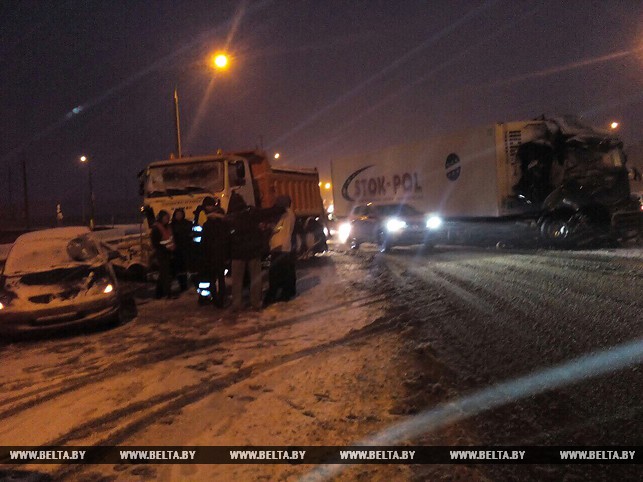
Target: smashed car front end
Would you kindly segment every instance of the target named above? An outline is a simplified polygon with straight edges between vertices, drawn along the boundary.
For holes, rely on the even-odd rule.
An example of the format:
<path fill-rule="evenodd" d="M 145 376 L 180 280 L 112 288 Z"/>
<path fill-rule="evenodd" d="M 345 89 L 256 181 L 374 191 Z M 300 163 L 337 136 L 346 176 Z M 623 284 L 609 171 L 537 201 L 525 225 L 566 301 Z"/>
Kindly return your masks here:
<path fill-rule="evenodd" d="M 17 334 L 37 331 L 54 330 L 59 328 L 104 321 L 118 316 L 120 306 L 117 285 L 111 269 L 108 265 L 83 266 L 5 277 L 0 292 L 0 334 Z"/>

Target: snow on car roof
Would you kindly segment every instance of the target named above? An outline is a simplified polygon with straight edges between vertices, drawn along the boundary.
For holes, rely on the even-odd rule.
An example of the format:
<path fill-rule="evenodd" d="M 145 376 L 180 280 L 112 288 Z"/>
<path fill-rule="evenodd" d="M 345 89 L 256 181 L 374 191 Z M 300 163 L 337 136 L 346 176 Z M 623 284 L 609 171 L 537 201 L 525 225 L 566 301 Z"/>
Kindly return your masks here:
<path fill-rule="evenodd" d="M 28 233 L 19 237 L 14 244 L 7 258 L 4 269 L 4 274 L 10 276 L 36 272 L 47 271 L 51 269 L 73 267 L 86 264 L 91 260 L 80 261 L 72 259 L 68 251 L 69 242 L 74 239 L 91 233 L 87 227 L 67 227 L 50 229 Z"/>
<path fill-rule="evenodd" d="M 16 244 L 22 242 L 30 242 L 34 240 L 59 239 L 72 239 L 90 232 L 89 228 L 81 226 L 76 226 L 70 227 L 55 228 L 35 231 L 24 234 L 20 236 L 16 239 Z"/>

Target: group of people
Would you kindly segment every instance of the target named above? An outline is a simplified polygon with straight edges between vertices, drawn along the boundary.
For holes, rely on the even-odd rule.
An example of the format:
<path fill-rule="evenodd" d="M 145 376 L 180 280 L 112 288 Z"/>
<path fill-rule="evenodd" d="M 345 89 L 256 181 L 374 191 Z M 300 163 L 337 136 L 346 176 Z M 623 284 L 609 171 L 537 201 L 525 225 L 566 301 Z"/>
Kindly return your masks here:
<path fill-rule="evenodd" d="M 262 209 L 247 205 L 242 196 L 235 192 L 230 196 L 227 213 L 222 209 L 218 200 L 213 197 L 206 197 L 195 214 L 195 220 L 203 213 L 205 218 L 200 234 L 201 241 L 197 246 L 192 240 L 192 223 L 187 220 L 182 209 L 175 210 L 171 220 L 168 211 L 160 211 L 152 228 L 151 237 L 158 265 L 158 278 L 156 288 L 156 298 L 173 297 L 171 290 L 172 281 L 176 278 L 182 292 L 188 288 L 188 271 L 195 269 L 195 281 L 200 282 L 209 282 L 213 305 L 225 308 L 227 296 L 225 280 L 225 270 L 230 268 L 232 279 L 232 293 L 231 311 L 239 311 L 243 306 L 243 295 L 244 281 L 249 281 L 250 307 L 256 311 L 274 302 L 291 300 L 296 294 L 295 251 L 293 247 L 293 235 L 296 220 L 290 196 L 278 196 L 273 207 Z M 266 254 L 270 254 L 269 287 L 264 297 L 261 269 L 262 260 Z"/>

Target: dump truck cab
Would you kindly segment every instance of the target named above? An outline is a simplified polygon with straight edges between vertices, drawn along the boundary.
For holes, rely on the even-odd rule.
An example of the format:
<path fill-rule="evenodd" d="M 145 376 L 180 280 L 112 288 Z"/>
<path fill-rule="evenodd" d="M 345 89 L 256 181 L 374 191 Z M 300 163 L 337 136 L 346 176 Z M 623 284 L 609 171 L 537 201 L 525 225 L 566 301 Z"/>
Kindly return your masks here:
<path fill-rule="evenodd" d="M 172 214 L 176 209 L 183 209 L 188 220 L 203 224 L 200 220 L 194 218 L 205 197 L 212 196 L 220 200 L 222 208 L 226 209 L 232 192 L 235 191 L 242 195 L 248 205 L 256 205 L 256 202 L 248 159 L 230 154 L 219 153 L 211 156 L 186 157 L 155 162 L 151 163 L 139 177 L 141 191 L 144 203 L 142 208 L 149 225 L 162 209 Z"/>

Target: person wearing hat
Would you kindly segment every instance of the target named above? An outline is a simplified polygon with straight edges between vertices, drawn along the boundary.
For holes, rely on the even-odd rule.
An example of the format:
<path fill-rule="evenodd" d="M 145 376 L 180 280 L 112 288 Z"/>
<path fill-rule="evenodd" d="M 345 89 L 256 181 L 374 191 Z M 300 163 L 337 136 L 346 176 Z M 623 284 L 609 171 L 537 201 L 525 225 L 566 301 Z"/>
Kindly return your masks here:
<path fill-rule="evenodd" d="M 226 293 L 225 284 L 225 266 L 229 259 L 230 245 L 230 230 L 228 224 L 225 219 L 224 212 L 215 198 L 208 196 L 203 201 L 203 211 L 206 215 L 206 220 L 203 225 L 202 238 L 201 244 L 203 252 L 202 267 L 202 278 L 208 280 L 211 284 L 211 289 L 215 306 L 220 307 L 224 306 Z"/>
<path fill-rule="evenodd" d="M 158 277 L 156 285 L 156 298 L 161 298 L 165 296 L 172 299 L 171 286 L 172 279 L 171 274 L 173 253 L 175 249 L 173 234 L 170 225 L 170 215 L 166 210 L 160 210 L 157 216 L 157 221 L 153 224 L 150 236 L 152 245 L 154 248 L 156 258 L 158 265 Z"/>
<path fill-rule="evenodd" d="M 270 254 L 269 287 L 264 300 L 264 305 L 279 301 L 288 301 L 296 295 L 296 274 L 292 240 L 295 227 L 296 217 L 291 207 L 292 203 L 291 198 L 286 195 L 279 195 L 275 201 L 275 206 L 285 210 L 273 230 L 270 240 Z"/>

